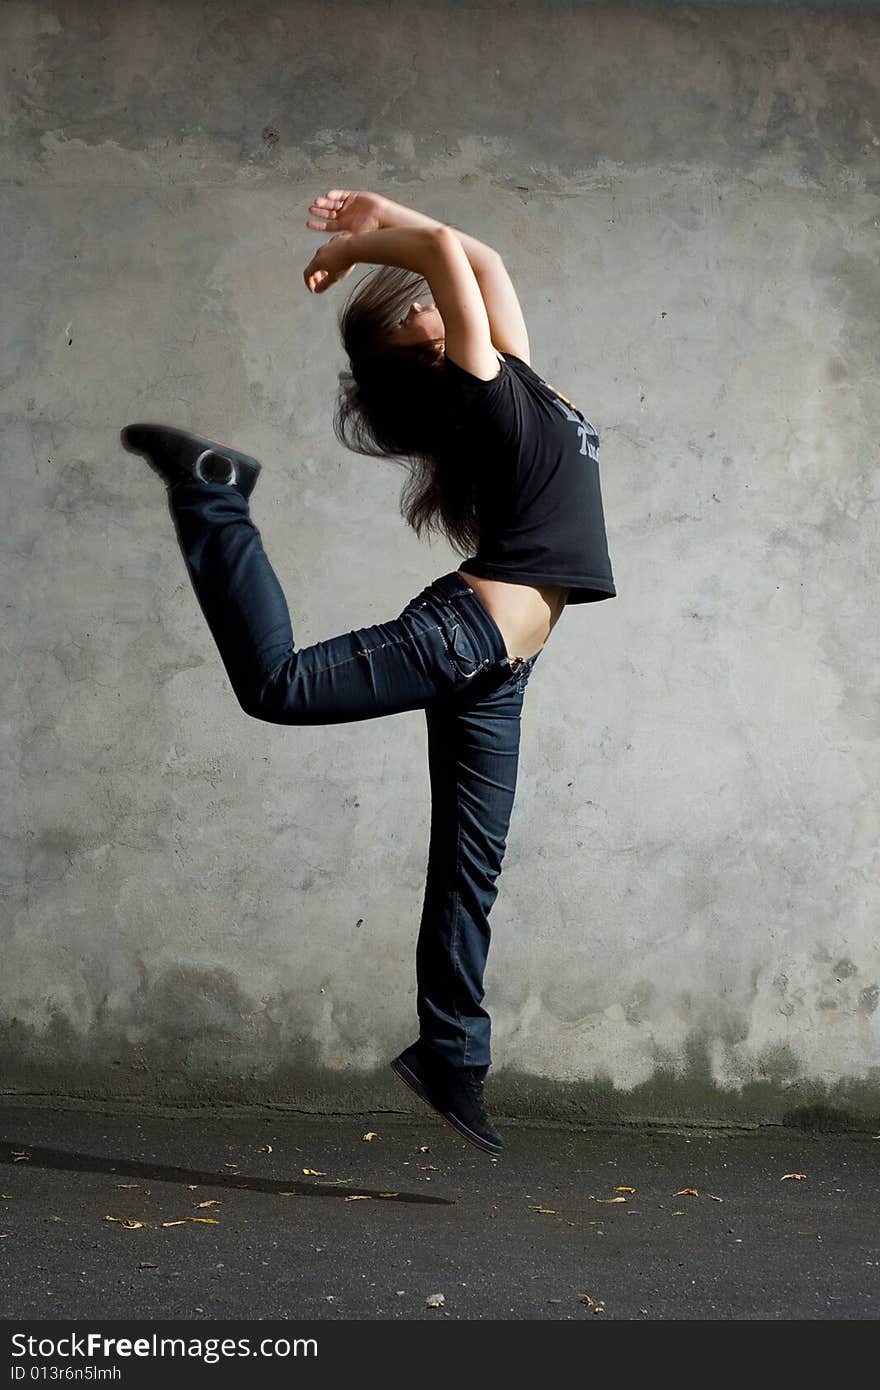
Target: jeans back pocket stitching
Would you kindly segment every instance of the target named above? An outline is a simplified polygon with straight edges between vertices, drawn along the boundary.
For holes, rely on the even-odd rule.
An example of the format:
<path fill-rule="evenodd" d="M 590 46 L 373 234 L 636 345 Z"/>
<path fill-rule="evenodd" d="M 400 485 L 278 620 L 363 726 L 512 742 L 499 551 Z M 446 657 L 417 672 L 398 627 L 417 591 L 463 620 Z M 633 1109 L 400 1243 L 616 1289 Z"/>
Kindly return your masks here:
<path fill-rule="evenodd" d="M 493 662 L 492 657 L 487 657 L 470 672 L 462 671 L 454 658 L 462 656 L 454 646 L 454 635 L 460 625 L 457 620 L 449 633 L 442 625 L 439 629 L 446 639 L 447 654 L 455 672 L 461 679 L 470 680 L 491 666 Z M 431 599 L 419 600 L 419 609 L 428 608 L 431 602 L 456 614 L 458 612 L 452 605 L 452 600 L 458 598 L 466 598 L 474 594 L 473 589 L 467 588 L 450 595 L 433 595 Z M 521 667 L 513 667 L 511 659 L 507 657 L 511 665 L 502 684 L 506 684 L 508 680 L 515 680 Z"/>
<path fill-rule="evenodd" d="M 456 673 L 461 679 L 470 680 L 486 668 L 490 663 L 490 658 L 486 658 L 475 666 L 473 670 L 469 672 L 462 670 L 459 664 L 459 659 L 464 655 L 455 648 L 455 635 L 461 624 L 456 621 L 449 632 L 442 628 L 446 644 L 448 658 Z"/>

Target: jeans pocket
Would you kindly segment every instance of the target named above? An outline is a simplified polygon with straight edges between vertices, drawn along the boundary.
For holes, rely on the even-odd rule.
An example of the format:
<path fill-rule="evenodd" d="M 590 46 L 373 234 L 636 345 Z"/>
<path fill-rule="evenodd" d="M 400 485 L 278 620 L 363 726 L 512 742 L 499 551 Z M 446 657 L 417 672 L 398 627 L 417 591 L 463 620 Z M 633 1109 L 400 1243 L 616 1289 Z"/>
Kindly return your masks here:
<path fill-rule="evenodd" d="M 482 656 L 477 643 L 467 629 L 458 620 L 447 624 L 441 629 L 447 657 L 456 675 L 460 678 L 470 680 L 490 664 L 491 658 Z"/>

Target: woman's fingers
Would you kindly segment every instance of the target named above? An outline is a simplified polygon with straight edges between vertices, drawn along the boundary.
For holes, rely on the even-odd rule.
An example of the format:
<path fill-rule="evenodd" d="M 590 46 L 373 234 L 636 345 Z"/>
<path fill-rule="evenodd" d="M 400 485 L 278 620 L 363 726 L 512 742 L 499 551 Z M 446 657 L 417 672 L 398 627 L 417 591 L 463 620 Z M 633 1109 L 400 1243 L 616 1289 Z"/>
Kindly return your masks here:
<path fill-rule="evenodd" d="M 325 281 L 329 273 L 327 270 L 311 270 L 308 266 L 304 272 L 304 278 L 307 288 L 312 292 L 316 291 L 321 284 Z"/>
<path fill-rule="evenodd" d="M 308 221 L 306 225 L 310 229 L 323 232 L 331 229 L 335 225 L 346 200 L 351 196 L 351 190 L 335 189 L 330 189 L 326 194 L 316 197 L 310 205 L 309 210 L 314 216 L 315 220 Z"/>
<path fill-rule="evenodd" d="M 311 293 L 322 293 L 339 279 L 351 272 L 347 271 L 339 275 L 332 275 L 328 270 L 318 270 L 309 274 L 308 270 L 304 274 L 305 283 Z"/>
<path fill-rule="evenodd" d="M 306 224 L 308 228 L 321 232 L 333 230 L 337 225 L 337 210 L 329 207 L 320 208 L 314 203 L 308 211 L 317 214 L 315 220 L 308 220 Z"/>
<path fill-rule="evenodd" d="M 319 210 L 312 207 L 309 211 L 318 213 L 318 216 L 311 220 L 307 220 L 306 226 L 310 229 L 322 232 L 328 231 L 332 231 L 338 227 L 336 210 L 329 209 Z"/>
<path fill-rule="evenodd" d="M 355 268 L 356 262 L 340 266 L 338 250 L 334 251 L 330 249 L 333 243 L 350 239 L 353 234 L 349 231 L 344 230 L 336 233 L 323 246 L 318 249 L 305 268 L 303 274 L 307 288 L 312 292 L 320 292 L 339 280 L 348 276 Z"/>
<path fill-rule="evenodd" d="M 320 212 L 325 211 L 330 211 L 334 212 L 341 208 L 349 193 L 341 190 L 330 190 L 327 194 L 317 197 L 310 206 L 310 211 Z"/>

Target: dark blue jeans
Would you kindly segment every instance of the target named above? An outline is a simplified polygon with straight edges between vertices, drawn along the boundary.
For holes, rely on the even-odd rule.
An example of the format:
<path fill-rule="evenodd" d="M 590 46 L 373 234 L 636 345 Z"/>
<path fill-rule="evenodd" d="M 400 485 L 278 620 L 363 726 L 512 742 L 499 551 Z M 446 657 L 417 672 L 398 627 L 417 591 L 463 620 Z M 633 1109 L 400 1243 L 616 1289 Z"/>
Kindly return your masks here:
<path fill-rule="evenodd" d="M 474 592 L 454 571 L 430 583 L 391 621 L 351 631 L 304 648 L 295 648 L 287 603 L 250 515 L 247 501 L 236 489 L 218 484 L 186 483 L 169 490 L 171 509 L 190 577 L 239 703 L 252 717 L 277 724 L 312 725 L 359 721 L 424 708 L 427 722 L 431 815 L 427 876 L 416 954 L 417 1004 L 421 1041 L 456 1066 L 490 1066 L 490 1018 L 482 1006 L 484 970 L 490 941 L 489 914 L 495 899 L 515 793 L 523 694 L 538 654 L 518 664 L 511 663 L 501 631 Z"/>

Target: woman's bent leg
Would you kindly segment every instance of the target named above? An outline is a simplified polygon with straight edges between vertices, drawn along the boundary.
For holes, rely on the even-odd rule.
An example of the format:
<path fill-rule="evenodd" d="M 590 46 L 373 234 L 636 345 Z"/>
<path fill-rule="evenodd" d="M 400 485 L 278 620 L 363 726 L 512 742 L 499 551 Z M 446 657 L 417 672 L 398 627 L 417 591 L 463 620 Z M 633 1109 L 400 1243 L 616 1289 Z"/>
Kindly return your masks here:
<path fill-rule="evenodd" d="M 247 499 L 235 489 L 218 483 L 183 483 L 169 490 L 169 502 L 190 577 L 238 700 L 248 715 L 274 723 L 304 725 L 363 720 L 429 706 L 436 698 L 467 699 L 512 678 L 502 635 L 469 589 L 450 574 L 434 582 L 393 621 L 348 632 L 297 651 L 286 600 L 250 515 Z"/>

